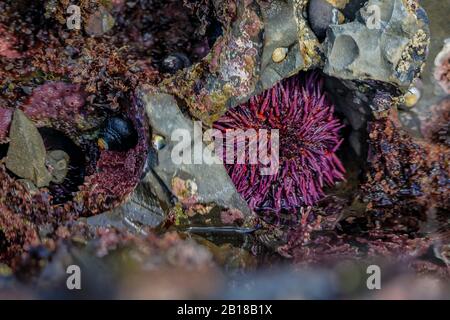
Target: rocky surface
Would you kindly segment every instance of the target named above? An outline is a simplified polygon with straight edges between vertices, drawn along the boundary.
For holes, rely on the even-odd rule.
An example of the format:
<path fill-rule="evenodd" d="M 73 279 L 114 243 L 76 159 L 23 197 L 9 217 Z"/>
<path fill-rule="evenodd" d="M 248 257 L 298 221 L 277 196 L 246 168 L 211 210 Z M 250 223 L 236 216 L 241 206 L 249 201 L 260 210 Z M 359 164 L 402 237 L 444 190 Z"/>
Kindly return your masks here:
<path fill-rule="evenodd" d="M 405 1 L 399 0 L 390 1 L 384 0 L 370 0 L 358 13 L 355 20 L 341 25 L 330 25 L 325 45 L 327 57 L 324 68 L 325 73 L 334 77 L 350 80 L 374 80 L 392 84 L 407 88 L 418 74 L 425 60 L 429 41 L 429 31 L 427 25 L 427 17 L 423 10 L 408 7 Z M 379 11 L 380 21 L 376 21 L 375 15 L 371 10 Z"/>
<path fill-rule="evenodd" d="M 159 199 L 167 199 L 166 206 L 174 206 L 173 200 L 180 203 L 184 210 L 189 211 L 189 215 L 200 217 L 206 215 L 201 220 L 206 221 L 211 212 L 220 211 L 227 208 L 236 209 L 248 216 L 250 212 L 249 208 L 236 191 L 223 165 L 217 163 L 219 159 L 215 158 L 216 164 L 208 164 L 204 158 L 198 159 L 193 155 L 199 155 L 198 148 L 205 150 L 206 145 L 203 141 L 203 132 L 194 128 L 194 122 L 184 116 L 179 108 L 175 99 L 168 94 L 159 94 L 155 95 L 146 95 L 142 96 L 153 133 L 164 137 L 168 144 L 163 148 L 157 151 L 155 163 L 143 181 L 159 181 L 164 184 L 155 190 L 162 192 Z M 173 160 L 173 154 L 178 155 L 176 148 L 180 149 L 180 136 L 174 137 L 174 133 L 184 129 L 184 133 L 188 134 L 186 145 L 191 146 L 190 150 L 186 150 L 185 154 L 189 159 L 183 163 L 175 164 Z M 203 157 L 203 151 L 199 154 Z"/>
<path fill-rule="evenodd" d="M 82 2 L 83 10 L 96 22 L 86 29 L 93 37 L 65 30 L 65 8 L 54 1 L 46 1 L 47 7 L 32 1 L 25 11 L 2 1 L 0 7 L 0 157 L 12 140 L 9 133 L 13 109 L 20 108 L 39 127 L 48 126 L 57 131 L 44 137 L 56 136 L 83 154 L 81 182 L 63 166 L 56 165 L 62 160 L 72 168 L 74 155 L 46 153 L 53 181 L 72 182 L 71 189 L 34 189 L 32 180 L 14 176 L 0 162 L 0 288 L 23 288 L 16 280 L 38 284 L 42 291 L 22 290 L 17 295 L 48 297 L 65 294 L 65 267 L 75 262 L 87 270 L 90 286 L 84 293 L 92 297 L 183 298 L 222 297 L 330 297 L 361 296 L 356 286 L 341 294 L 336 287 L 349 288 L 349 283 L 335 279 L 358 279 L 366 269 L 342 264 L 342 260 L 357 260 L 356 264 L 388 257 L 402 276 L 384 296 L 411 297 L 413 292 L 426 296 L 419 288 L 427 279 L 409 276 L 409 271 L 430 276 L 438 285 L 430 296 L 443 296 L 448 275 L 448 158 L 446 109 L 439 104 L 429 110 L 436 116 L 423 127 L 428 143 L 412 138 L 387 111 L 401 104 L 401 96 L 421 71 L 429 39 L 426 14 L 414 1 L 368 0 L 343 1 L 217 1 L 187 2 L 188 10 L 175 0 L 163 2 L 139 1 L 133 6 L 118 0 L 98 14 L 96 1 Z M 295 215 L 277 217 L 270 223 L 254 220 L 246 203 L 238 195 L 223 166 L 215 164 L 174 164 L 170 156 L 177 143 L 170 139 L 174 129 L 184 129 L 197 139 L 191 120 L 201 120 L 206 129 L 226 111 L 291 75 L 313 68 L 323 68 L 328 77 L 326 89 L 336 105 L 336 113 L 347 125 L 342 134 L 345 140 L 341 153 L 347 171 L 346 180 L 325 192 L 330 194 L 312 208 L 300 208 Z M 129 115 L 139 134 L 137 147 L 127 151 L 99 150 L 96 145 L 99 127 L 108 117 Z M 283 262 L 295 267 L 314 266 L 316 273 L 295 273 L 285 269 L 268 275 L 254 270 Z M 382 8 L 381 30 L 368 29 L 370 19 L 369 4 Z M 164 72 L 164 59 L 179 52 L 191 61 Z M 430 106 L 430 91 L 426 91 L 411 111 Z M 323 21 L 311 7 L 320 2 L 328 9 Z M 443 41 L 431 48 L 442 50 Z M 323 273 L 318 266 L 329 266 Z M 435 25 L 432 34 L 440 34 Z"/>
<path fill-rule="evenodd" d="M 21 110 L 15 110 L 13 117 L 10 132 L 10 143 L 6 160 L 6 167 L 19 177 L 31 180 L 37 187 L 41 187 L 48 186 L 52 178 L 45 165 L 46 151 L 41 135 L 35 126 L 26 116 Z"/>

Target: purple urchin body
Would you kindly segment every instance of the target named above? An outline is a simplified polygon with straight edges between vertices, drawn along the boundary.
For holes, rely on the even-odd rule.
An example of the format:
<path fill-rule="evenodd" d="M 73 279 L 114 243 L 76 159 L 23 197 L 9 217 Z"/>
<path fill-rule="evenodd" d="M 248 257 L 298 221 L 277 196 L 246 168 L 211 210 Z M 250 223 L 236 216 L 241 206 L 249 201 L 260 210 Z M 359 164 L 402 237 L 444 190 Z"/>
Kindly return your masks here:
<path fill-rule="evenodd" d="M 323 189 L 325 185 L 333 185 L 336 181 L 343 180 L 345 170 L 335 153 L 342 141 L 339 136 L 339 130 L 344 126 L 333 116 L 334 107 L 327 99 L 322 90 L 322 81 L 317 73 L 312 73 L 307 75 L 295 76 L 285 80 L 263 93 L 252 98 L 248 102 L 228 111 L 214 126 L 224 133 L 228 130 L 244 130 L 253 129 L 257 131 L 261 129 L 278 129 L 279 137 L 279 170 L 273 175 L 260 175 L 261 164 L 250 164 L 249 156 L 246 152 L 246 163 L 226 164 L 227 170 L 238 191 L 252 209 L 258 212 L 273 212 L 290 211 L 303 206 L 314 205 L 324 194 Z M 268 142 L 272 139 L 269 133 Z M 250 141 L 246 141 L 247 148 Z"/>

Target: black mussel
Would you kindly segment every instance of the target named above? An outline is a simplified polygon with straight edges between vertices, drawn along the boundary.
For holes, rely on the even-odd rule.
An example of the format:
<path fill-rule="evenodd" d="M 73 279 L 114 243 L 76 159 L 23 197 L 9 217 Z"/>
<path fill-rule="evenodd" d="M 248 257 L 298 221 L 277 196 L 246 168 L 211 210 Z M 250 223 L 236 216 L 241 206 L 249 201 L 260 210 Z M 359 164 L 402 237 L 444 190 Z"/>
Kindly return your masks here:
<path fill-rule="evenodd" d="M 128 150 L 132 148 L 137 144 L 138 138 L 137 132 L 132 123 L 129 119 L 125 119 L 121 117 L 109 117 L 106 121 L 104 126 L 100 132 L 98 142 L 98 146 L 102 149 L 107 150 L 120 151 L 124 151 Z"/>
<path fill-rule="evenodd" d="M 191 63 L 189 59 L 185 54 L 181 53 L 174 53 L 169 55 L 161 62 L 162 71 L 166 73 L 174 74 L 178 71 L 187 67 L 191 66 Z"/>

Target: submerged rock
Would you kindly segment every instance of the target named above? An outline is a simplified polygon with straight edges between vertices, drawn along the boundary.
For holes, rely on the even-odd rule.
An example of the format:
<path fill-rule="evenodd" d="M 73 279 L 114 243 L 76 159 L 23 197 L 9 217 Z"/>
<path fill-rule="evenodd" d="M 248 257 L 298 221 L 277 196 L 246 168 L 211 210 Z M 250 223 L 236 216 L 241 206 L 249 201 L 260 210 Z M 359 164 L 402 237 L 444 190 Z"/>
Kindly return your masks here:
<path fill-rule="evenodd" d="M 203 141 L 202 132 L 195 129 L 192 121 L 183 115 L 174 98 L 166 94 L 149 94 L 142 97 L 153 133 L 167 138 L 165 147 L 157 151 L 156 160 L 143 182 L 149 182 L 154 188 L 160 200 L 173 209 L 177 202 L 181 207 L 183 213 L 179 213 L 194 220 L 206 222 L 209 218 L 211 225 L 211 216 L 215 215 L 220 224 L 220 211 L 231 208 L 241 211 L 243 216 L 248 217 L 251 212 L 247 205 L 237 192 L 223 165 L 219 163 L 208 164 L 203 158 L 198 163 L 196 148 L 200 147 L 206 152 L 206 145 Z M 182 142 L 191 144 L 195 147 L 184 152 L 183 160 L 188 157 L 192 160 L 177 164 L 173 156 L 179 148 L 179 140 L 174 140 L 174 134 L 181 131 L 187 134 L 191 140 Z"/>
<path fill-rule="evenodd" d="M 6 160 L 6 167 L 19 177 L 31 180 L 37 187 L 41 187 L 48 186 L 52 178 L 45 165 L 46 151 L 43 140 L 36 127 L 25 115 L 21 110 L 16 110 L 13 117 L 10 133 L 10 140 L 11 140 Z"/>

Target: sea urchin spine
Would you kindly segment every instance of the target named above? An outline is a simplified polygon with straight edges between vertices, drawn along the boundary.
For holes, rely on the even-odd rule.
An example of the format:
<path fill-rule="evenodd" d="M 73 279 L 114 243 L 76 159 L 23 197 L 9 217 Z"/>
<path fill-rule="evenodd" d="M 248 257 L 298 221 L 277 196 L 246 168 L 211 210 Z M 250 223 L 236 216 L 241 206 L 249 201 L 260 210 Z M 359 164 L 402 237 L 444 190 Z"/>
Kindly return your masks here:
<path fill-rule="evenodd" d="M 228 111 L 214 126 L 225 134 L 227 130 L 244 130 L 253 129 L 257 131 L 265 129 L 269 132 L 273 129 L 278 129 L 279 139 L 279 170 L 273 175 L 260 175 L 260 165 L 250 163 L 248 156 L 244 164 L 237 162 L 226 165 L 228 172 L 238 191 L 247 202 L 251 208 L 258 212 L 266 211 L 279 213 L 283 211 L 290 211 L 303 206 L 315 204 L 324 194 L 324 185 L 333 185 L 336 181 L 343 180 L 345 170 L 335 153 L 342 142 L 339 136 L 339 130 L 343 127 L 337 118 L 333 116 L 334 108 L 322 91 L 323 83 L 317 72 L 302 76 L 296 76 L 285 80 L 263 93 L 253 98 L 248 102 Z"/>

